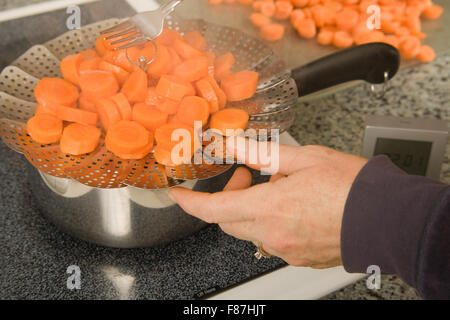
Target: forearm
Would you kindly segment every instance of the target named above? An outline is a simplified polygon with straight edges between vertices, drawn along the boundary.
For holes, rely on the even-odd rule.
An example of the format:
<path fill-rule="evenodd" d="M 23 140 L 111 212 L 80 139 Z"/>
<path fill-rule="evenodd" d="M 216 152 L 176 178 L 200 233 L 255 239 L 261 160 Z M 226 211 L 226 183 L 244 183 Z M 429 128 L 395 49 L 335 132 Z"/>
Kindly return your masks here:
<path fill-rule="evenodd" d="M 350 191 L 345 207 L 341 235 L 341 253 L 345 269 L 350 272 L 365 272 L 369 265 L 378 265 L 383 273 L 394 273 L 402 277 L 405 281 L 419 290 L 425 298 L 439 298 L 450 297 L 450 276 L 445 275 L 450 269 L 450 188 L 442 183 L 421 177 L 408 175 L 396 167 L 386 157 L 382 156 L 373 159 L 361 170 Z"/>

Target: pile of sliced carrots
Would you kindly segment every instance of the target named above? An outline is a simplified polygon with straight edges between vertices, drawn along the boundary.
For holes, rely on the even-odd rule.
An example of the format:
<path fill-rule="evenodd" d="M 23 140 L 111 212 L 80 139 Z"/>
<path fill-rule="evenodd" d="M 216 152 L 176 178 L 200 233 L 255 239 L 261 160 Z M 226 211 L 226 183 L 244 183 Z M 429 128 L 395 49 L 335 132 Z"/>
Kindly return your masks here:
<path fill-rule="evenodd" d="M 114 51 L 110 41 L 100 36 L 95 43 L 95 48 L 65 57 L 61 62 L 62 78 L 45 78 L 40 80 L 34 90 L 38 106 L 33 117 L 27 122 L 27 130 L 32 139 L 41 144 L 59 143 L 61 151 L 66 154 L 81 155 L 96 150 L 103 134 L 106 148 L 122 159 L 141 159 L 152 152 L 159 163 L 172 166 L 177 165 L 171 158 L 171 152 L 180 141 L 172 141 L 172 133 L 178 129 L 186 129 L 190 136 L 192 153 L 194 146 L 194 121 L 200 121 L 203 128 L 210 127 L 224 132 L 228 129 L 246 129 L 249 116 L 244 110 L 226 107 L 228 101 L 240 101 L 251 98 L 255 94 L 258 81 L 258 73 L 247 70 L 235 73 L 230 72 L 236 60 L 231 52 L 217 57 L 213 52 L 206 50 L 207 42 L 200 32 L 194 31 L 182 34 L 175 30 L 165 29 L 155 41 L 157 51 L 152 43 L 128 49 L 128 57 L 137 62 L 142 55 L 148 59 L 154 59 L 146 71 L 129 62 L 125 50 Z"/>
<path fill-rule="evenodd" d="M 416 58 L 423 62 L 432 61 L 435 57 L 435 51 L 429 46 L 420 43 L 427 35 L 421 31 L 421 18 L 428 19 L 438 19 L 442 14 L 443 10 L 441 6 L 433 4 L 431 0 L 208 0 L 209 3 L 215 5 L 223 2 L 228 3 L 238 2 L 242 4 L 251 6 L 253 11 L 250 15 L 250 20 L 252 24 L 260 29 L 260 34 L 263 39 L 270 41 L 276 41 L 282 39 L 285 33 L 286 24 L 282 24 L 283 20 L 289 21 L 300 37 L 308 39 L 316 38 L 317 42 L 322 45 L 333 45 L 338 48 L 345 48 L 355 45 L 373 42 L 385 42 L 397 48 L 404 59 Z M 372 4 L 379 7 L 379 28 L 369 29 L 366 21 L 377 23 L 371 18 L 376 16 L 375 11 L 366 11 Z"/>

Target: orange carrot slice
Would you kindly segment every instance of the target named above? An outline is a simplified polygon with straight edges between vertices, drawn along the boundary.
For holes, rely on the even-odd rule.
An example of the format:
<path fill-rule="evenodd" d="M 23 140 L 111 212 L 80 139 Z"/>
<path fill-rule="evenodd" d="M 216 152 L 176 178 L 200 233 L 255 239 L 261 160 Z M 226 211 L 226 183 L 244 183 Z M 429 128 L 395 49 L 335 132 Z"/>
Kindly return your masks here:
<path fill-rule="evenodd" d="M 224 91 L 220 88 L 215 79 L 211 76 L 204 77 L 211 85 L 215 92 L 218 99 L 219 105 L 219 109 L 223 109 L 226 105 L 227 101 L 227 97 Z"/>
<path fill-rule="evenodd" d="M 195 88 L 196 86 L 198 96 L 199 96 L 207 100 L 209 104 L 209 111 L 210 113 L 214 113 L 218 111 L 219 109 L 219 100 L 213 87 L 209 81 L 207 79 L 203 78 L 195 83 Z"/>
<path fill-rule="evenodd" d="M 195 81 L 207 75 L 208 74 L 209 60 L 204 56 L 197 57 L 186 60 L 174 69 L 174 75 L 190 82 Z"/>
<path fill-rule="evenodd" d="M 116 105 L 122 120 L 131 120 L 132 116 L 132 109 L 128 100 L 126 96 L 122 93 L 118 93 L 110 98 Z"/>
<path fill-rule="evenodd" d="M 142 102 L 145 100 L 147 93 L 147 88 L 148 82 L 147 75 L 144 71 L 140 69 L 136 69 L 133 73 L 131 73 L 129 77 L 124 84 L 121 91 L 127 98 L 131 103 Z"/>
<path fill-rule="evenodd" d="M 324 45 L 329 45 L 333 43 L 334 33 L 331 29 L 327 28 L 322 28 L 318 34 L 317 36 L 317 40 L 319 44 Z M 352 40 L 353 42 L 353 39 Z"/>
<path fill-rule="evenodd" d="M 160 77 L 168 72 L 171 66 L 171 57 L 172 57 L 167 47 L 161 44 L 157 44 L 157 52 L 156 57 L 155 57 L 153 62 L 148 65 L 147 73 L 151 76 L 155 78 L 159 78 Z M 152 47 L 151 45 L 152 51 L 154 51 L 153 45 Z"/>
<path fill-rule="evenodd" d="M 276 23 L 271 23 L 265 25 L 261 27 L 260 34 L 262 38 L 268 41 L 275 41 L 279 40 L 283 37 L 285 30 L 284 26 L 280 24 Z"/>
<path fill-rule="evenodd" d="M 149 87 L 147 91 L 147 95 L 145 101 L 146 104 L 155 106 L 159 104 L 160 103 L 164 102 L 164 100 L 165 98 L 157 94 L 156 89 L 155 87 Z"/>
<path fill-rule="evenodd" d="M 48 144 L 55 143 L 59 141 L 63 130 L 63 122 L 52 114 L 45 113 L 41 113 L 36 115 L 28 120 L 27 125 L 27 131 L 33 140 L 39 143 L 44 144 Z"/>
<path fill-rule="evenodd" d="M 75 85 L 79 86 L 79 68 L 81 60 L 81 56 L 78 54 L 74 54 L 72 55 L 66 56 L 61 62 L 60 66 L 62 74 L 65 80 L 69 81 L 70 82 Z"/>
<path fill-rule="evenodd" d="M 247 112 L 243 110 L 239 109 L 232 108 L 228 108 L 219 111 L 212 115 L 210 123 L 210 128 L 217 130 L 223 135 L 227 135 L 227 130 L 236 130 L 240 129 L 245 130 L 248 124 L 249 116 Z"/>
<path fill-rule="evenodd" d="M 87 111 L 85 110 L 58 105 L 56 108 L 56 117 L 60 119 L 65 121 L 74 122 L 87 125 L 96 125 L 98 121 L 98 114 L 94 112 Z"/>
<path fill-rule="evenodd" d="M 265 1 L 263 2 L 262 2 L 260 6 L 260 10 L 261 14 L 266 15 L 264 16 L 270 17 L 274 16 L 274 15 L 276 11 L 276 7 L 274 3 L 273 2 Z"/>
<path fill-rule="evenodd" d="M 35 97 L 39 104 L 44 106 L 51 105 L 56 105 L 75 106 L 79 96 L 78 89 L 74 85 L 67 81 L 62 79 L 56 78 L 44 78 L 39 81 L 34 90 Z"/>
<path fill-rule="evenodd" d="M 181 137 L 179 140 L 172 139 L 173 134 L 175 131 L 180 129 L 187 133 L 190 137 L 192 151 L 194 148 L 194 131 L 192 126 L 187 125 L 180 122 L 171 122 L 157 128 L 154 135 L 156 143 L 158 147 L 163 148 L 167 150 L 171 150 L 174 146 L 182 141 Z"/>
<path fill-rule="evenodd" d="M 244 100 L 250 98 L 255 94 L 258 82 L 258 73 L 251 71 L 243 71 L 228 76 L 223 78 L 221 82 L 221 87 L 225 93 L 229 101 L 239 101 Z"/>
<path fill-rule="evenodd" d="M 430 62 L 434 60 L 436 56 L 434 49 L 429 46 L 425 45 L 421 46 L 419 51 L 417 55 L 418 60 L 422 62 Z"/>
<path fill-rule="evenodd" d="M 121 120 L 121 116 L 117 106 L 112 100 L 108 99 L 101 99 L 97 101 L 96 106 L 97 110 L 102 126 L 105 130 L 106 131 L 108 131 L 111 126 Z"/>
<path fill-rule="evenodd" d="M 174 167 L 178 165 L 176 163 L 172 161 L 172 153 L 171 149 L 169 150 L 166 149 L 158 145 L 154 148 L 154 150 L 153 155 L 155 159 L 159 164 L 170 167 Z"/>
<path fill-rule="evenodd" d="M 50 114 L 56 116 L 56 107 L 54 106 L 46 106 L 38 105 L 35 110 L 34 114 L 36 115 L 41 114 Z"/>
<path fill-rule="evenodd" d="M 166 113 L 170 115 L 176 114 L 178 110 L 180 105 L 180 101 L 175 100 L 168 98 L 163 98 L 163 100 L 159 103 L 155 105 L 159 110 Z"/>
<path fill-rule="evenodd" d="M 153 40 L 158 44 L 161 44 L 167 46 L 172 46 L 175 40 L 178 39 L 182 39 L 182 37 L 180 33 L 176 30 L 172 29 L 164 28 L 162 34 Z"/>
<path fill-rule="evenodd" d="M 80 96 L 79 101 L 79 105 L 80 109 L 81 109 L 92 112 L 97 112 L 96 103 L 96 102 L 89 99 L 86 95 L 82 93 Z"/>
<path fill-rule="evenodd" d="M 88 59 L 81 62 L 79 66 L 79 72 L 81 73 L 87 71 L 91 71 L 100 70 L 99 67 L 99 66 L 102 61 L 102 59 L 100 58 L 91 58 L 93 59 Z"/>
<path fill-rule="evenodd" d="M 79 53 L 81 57 L 84 61 L 94 59 L 99 57 L 98 53 L 95 50 L 91 49 L 87 49 L 89 50 L 84 50 Z"/>
<path fill-rule="evenodd" d="M 218 81 L 222 78 L 229 75 L 232 66 L 235 62 L 235 58 L 233 54 L 229 52 L 221 56 L 216 59 L 214 63 L 214 75 L 215 77 Z"/>
<path fill-rule="evenodd" d="M 402 56 L 406 59 L 410 59 L 415 57 L 419 54 L 421 46 L 420 40 L 416 37 L 412 36 L 407 36 L 400 42 L 399 49 L 399 50 Z"/>
<path fill-rule="evenodd" d="M 172 72 L 176 67 L 182 63 L 182 60 L 176 51 L 171 47 L 169 47 L 167 48 L 170 55 L 170 65 L 169 72 Z"/>
<path fill-rule="evenodd" d="M 266 24 L 271 23 L 271 19 L 268 17 L 258 12 L 255 12 L 250 15 L 250 20 L 253 25 L 257 27 L 261 27 Z"/>
<path fill-rule="evenodd" d="M 178 109 L 177 118 L 183 123 L 187 125 L 194 126 L 194 121 L 201 121 L 203 127 L 208 123 L 210 112 L 209 102 L 205 99 L 197 96 L 188 96 L 183 98 Z"/>
<path fill-rule="evenodd" d="M 60 143 L 60 148 L 62 153 L 73 155 L 80 155 L 92 152 L 97 148 L 101 134 L 101 130 L 94 126 L 86 125 L 77 123 L 73 123 L 64 128 Z"/>
<path fill-rule="evenodd" d="M 349 9 L 343 9 L 336 17 L 336 24 L 338 28 L 342 30 L 349 31 L 355 27 L 358 24 L 359 20 L 359 14 L 357 11 Z"/>
<path fill-rule="evenodd" d="M 87 71 L 80 74 L 80 86 L 84 94 L 91 100 L 95 100 L 108 97 L 115 94 L 119 90 L 119 86 L 118 82 L 115 77 L 111 72 L 99 71 Z"/>
<path fill-rule="evenodd" d="M 309 18 L 304 18 L 306 19 L 299 20 L 296 25 L 295 27 L 299 35 L 304 38 L 310 39 L 315 37 L 317 31 L 315 23 L 313 19 Z"/>
<path fill-rule="evenodd" d="M 124 69 L 116 65 L 110 63 L 106 61 L 101 61 L 98 66 L 99 70 L 113 73 L 117 80 L 120 86 L 122 86 L 130 75 L 130 73 Z"/>
<path fill-rule="evenodd" d="M 293 6 L 290 1 L 277 1 L 276 3 L 275 1 L 276 10 L 274 16 L 274 18 L 280 20 L 284 20 L 289 18 L 291 13 L 293 10 Z"/>
<path fill-rule="evenodd" d="M 297 23 L 305 18 L 305 14 L 302 9 L 294 9 L 291 14 L 290 17 L 290 21 L 293 27 L 296 28 L 297 28 Z"/>
<path fill-rule="evenodd" d="M 334 33 L 333 42 L 334 46 L 338 48 L 347 48 L 353 45 L 353 41 L 354 41 L 351 35 L 346 31 L 341 30 Z"/>
<path fill-rule="evenodd" d="M 107 52 L 109 50 L 105 47 L 103 37 L 101 36 L 97 38 L 95 42 L 95 48 L 98 54 L 103 57 Z"/>
<path fill-rule="evenodd" d="M 167 123 L 168 118 L 168 114 L 151 105 L 147 105 L 146 103 L 138 103 L 133 106 L 132 117 L 133 121 L 137 122 L 144 126 L 147 130 L 154 131 L 158 128 Z"/>
<path fill-rule="evenodd" d="M 175 39 L 174 44 L 173 42 L 173 47 L 181 58 L 182 57 L 184 59 L 188 59 L 200 56 L 202 55 L 202 52 L 199 50 L 190 45 L 185 41 L 181 39 Z"/>
<path fill-rule="evenodd" d="M 203 51 L 204 51 L 207 45 L 207 43 L 205 39 L 199 31 L 192 31 L 184 34 L 183 39 L 190 45 L 198 50 Z"/>
<path fill-rule="evenodd" d="M 191 95 L 195 95 L 195 90 L 191 83 L 183 79 L 181 79 L 172 75 L 163 75 L 160 79 L 156 87 L 156 93 L 160 96 L 166 97 L 175 100 L 180 101 L 184 96 Z"/>
<path fill-rule="evenodd" d="M 443 12 L 443 8 L 441 6 L 437 5 L 431 5 L 427 7 L 426 7 L 422 13 L 423 16 L 428 19 L 433 19 L 431 20 L 437 19 L 441 16 Z"/>
<path fill-rule="evenodd" d="M 384 42 L 391 45 L 392 46 L 398 49 L 399 45 L 400 42 L 398 37 L 394 35 L 386 35 L 383 40 L 383 42 Z"/>
<path fill-rule="evenodd" d="M 110 126 L 106 135 L 105 142 L 106 149 L 116 154 L 134 154 L 139 152 L 148 147 L 149 143 L 153 143 L 153 135 L 139 123 L 135 121 L 130 121 L 122 120 Z"/>

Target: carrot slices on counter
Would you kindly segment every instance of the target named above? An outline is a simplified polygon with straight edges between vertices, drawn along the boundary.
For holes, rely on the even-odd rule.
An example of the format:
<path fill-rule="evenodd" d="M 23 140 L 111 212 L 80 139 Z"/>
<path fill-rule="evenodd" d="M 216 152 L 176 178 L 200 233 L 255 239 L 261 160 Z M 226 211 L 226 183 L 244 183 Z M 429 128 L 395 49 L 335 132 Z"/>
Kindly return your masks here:
<path fill-rule="evenodd" d="M 74 122 L 82 124 L 91 125 L 96 125 L 98 121 L 98 115 L 97 113 L 84 110 L 65 106 L 61 105 L 56 105 L 56 117 L 64 121 Z"/>
<path fill-rule="evenodd" d="M 219 111 L 212 115 L 210 122 L 211 129 L 218 130 L 223 135 L 227 135 L 227 130 L 236 130 L 240 129 L 245 130 L 249 119 L 249 116 L 247 112 L 240 109 L 229 108 Z"/>
<path fill-rule="evenodd" d="M 270 23 L 262 26 L 260 30 L 260 34 L 262 38 L 268 41 L 275 41 L 279 40 L 283 37 L 285 30 L 284 26 L 282 24 L 276 23 Z"/>
<path fill-rule="evenodd" d="M 108 150 L 116 154 L 134 154 L 142 152 L 144 149 L 148 148 L 149 143 L 153 143 L 153 135 L 138 122 L 122 120 L 110 126 L 105 139 L 105 145 Z"/>
<path fill-rule="evenodd" d="M 251 71 L 242 71 L 223 78 L 221 82 L 221 87 L 225 93 L 229 101 L 239 101 L 244 100 L 250 98 L 255 94 L 258 82 L 258 73 Z"/>
<path fill-rule="evenodd" d="M 56 105 L 75 106 L 76 103 L 79 97 L 78 89 L 74 85 L 67 81 L 62 79 L 56 78 L 44 78 L 39 81 L 34 90 L 35 97 L 39 104 L 44 106 L 51 105 Z"/>
<path fill-rule="evenodd" d="M 419 51 L 417 55 L 418 60 L 422 62 L 429 62 L 434 60 L 436 54 L 435 53 L 434 49 L 429 46 L 425 45 L 424 45 L 422 46 L 421 46 Z"/>
<path fill-rule="evenodd" d="M 253 25 L 257 27 L 261 27 L 267 24 L 271 23 L 271 19 L 268 17 L 260 13 L 256 12 L 250 15 L 250 20 Z"/>
<path fill-rule="evenodd" d="M 160 79 L 156 87 L 156 92 L 158 95 L 179 101 L 185 96 L 190 95 L 195 95 L 195 89 L 189 81 L 182 79 L 172 75 L 163 75 Z"/>
<path fill-rule="evenodd" d="M 200 121 L 203 127 L 208 123 L 210 113 L 210 109 L 208 101 L 203 98 L 196 96 L 186 96 L 181 102 L 177 114 L 177 118 L 183 123 L 187 125 L 194 126 L 194 121 Z"/>
<path fill-rule="evenodd" d="M 136 69 L 129 77 L 122 87 L 121 91 L 127 98 L 131 103 L 140 102 L 144 102 L 147 94 L 147 90 L 148 80 L 147 75 L 144 71 L 140 69 Z"/>
<path fill-rule="evenodd" d="M 60 148 L 62 153 L 74 155 L 80 155 L 92 152 L 97 148 L 101 134 L 101 130 L 94 126 L 80 124 L 78 123 L 73 123 L 65 127 L 60 141 Z"/>
<path fill-rule="evenodd" d="M 154 131 L 158 128 L 167 123 L 168 118 L 168 114 L 160 110 L 154 105 L 148 105 L 145 103 L 138 103 L 133 106 L 132 116 L 132 120 L 137 122 L 144 126 L 147 130 Z"/>
<path fill-rule="evenodd" d="M 28 120 L 27 125 L 27 130 L 32 139 L 39 143 L 44 144 L 48 144 L 55 143 L 59 141 L 61 137 L 63 129 L 63 122 L 55 116 L 51 114 L 45 113 L 38 113 L 33 117 Z"/>
<path fill-rule="evenodd" d="M 115 77 L 111 72 L 99 71 L 86 71 L 80 74 L 80 87 L 82 91 L 89 99 L 94 100 L 100 99 L 104 98 L 109 97 L 114 94 L 119 90 L 119 86 L 118 82 Z"/>

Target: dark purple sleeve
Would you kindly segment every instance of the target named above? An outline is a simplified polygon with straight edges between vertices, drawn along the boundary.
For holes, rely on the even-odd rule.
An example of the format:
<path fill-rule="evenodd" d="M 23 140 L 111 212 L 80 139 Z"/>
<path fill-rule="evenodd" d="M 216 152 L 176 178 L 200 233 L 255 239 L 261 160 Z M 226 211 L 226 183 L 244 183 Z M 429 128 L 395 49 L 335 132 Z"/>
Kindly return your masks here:
<path fill-rule="evenodd" d="M 365 273 L 370 264 L 379 266 L 383 274 L 397 274 L 410 285 L 417 289 L 421 296 L 428 299 L 450 299 L 450 187 L 443 183 L 422 177 L 409 175 L 400 170 L 385 156 L 376 156 L 370 160 L 357 176 L 349 193 L 344 212 L 341 235 L 341 251 L 344 268 L 348 272 L 360 272 Z"/>

